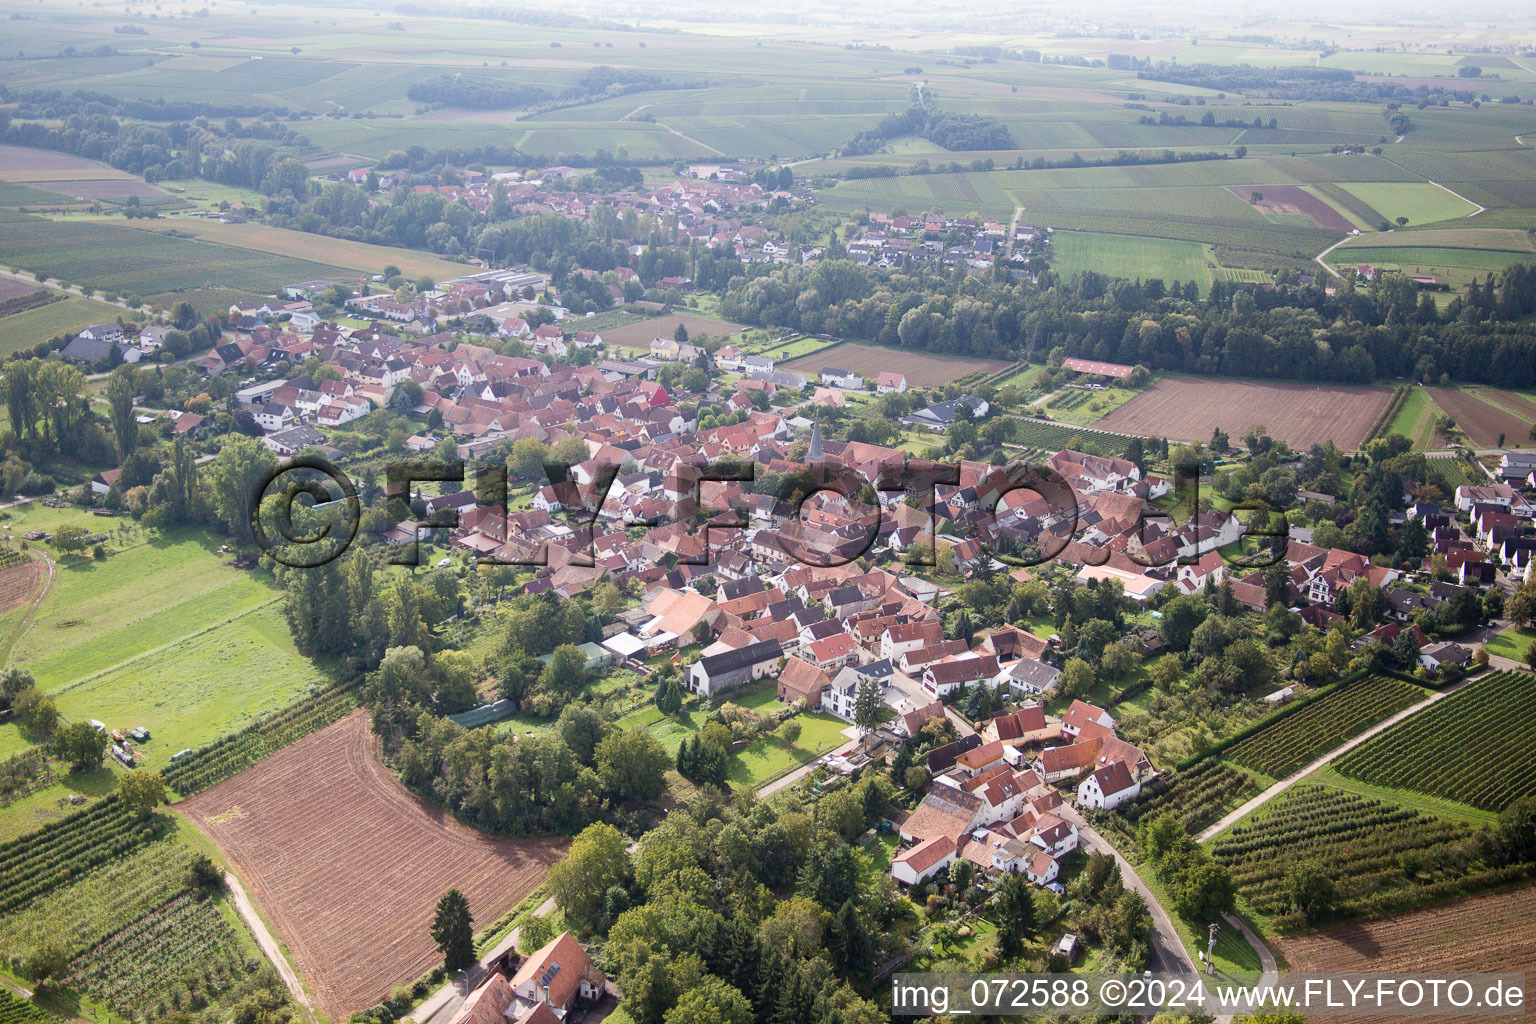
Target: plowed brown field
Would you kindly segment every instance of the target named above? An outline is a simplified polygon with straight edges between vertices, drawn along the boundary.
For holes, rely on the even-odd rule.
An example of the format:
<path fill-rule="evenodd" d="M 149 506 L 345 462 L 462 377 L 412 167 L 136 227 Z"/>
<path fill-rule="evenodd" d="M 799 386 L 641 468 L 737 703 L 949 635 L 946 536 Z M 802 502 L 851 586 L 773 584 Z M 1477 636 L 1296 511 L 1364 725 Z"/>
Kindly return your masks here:
<path fill-rule="evenodd" d="M 562 840 L 503 838 L 484 835 L 408 792 L 381 762 L 365 711 L 359 711 L 281 751 L 227 781 L 176 806 L 178 810 L 211 836 L 247 883 L 255 900 L 273 921 L 327 1016 L 338 1022 L 386 997 L 393 985 L 415 979 L 433 967 L 438 955 L 427 930 L 438 898 L 450 887 L 464 891 L 478 925 L 493 922 L 539 885 L 567 844 Z"/>
<path fill-rule="evenodd" d="M 1536 915 L 1536 885 L 1509 892 L 1492 893 L 1423 910 L 1335 928 L 1311 935 L 1281 939 L 1274 944 L 1292 972 L 1341 973 L 1528 972 L 1536 959 L 1536 931 L 1521 924 Z M 1414 1024 L 1459 1023 L 1508 1019 L 1490 1016 L 1413 1016 Z M 1367 1015 L 1358 1017 L 1334 1017 L 1329 1021 L 1396 1023 L 1391 1017 Z M 1532 992 L 1527 984 L 1527 1003 Z"/>
<path fill-rule="evenodd" d="M 0 613 L 6 613 L 22 607 L 32 601 L 46 572 L 46 564 L 41 559 L 29 559 L 0 570 Z"/>
<path fill-rule="evenodd" d="M 1344 232 L 1352 231 L 1354 226 L 1349 220 L 1327 203 L 1298 186 L 1229 186 L 1229 190 L 1248 201 L 1253 192 L 1260 192 L 1264 198 L 1253 205 L 1260 211 L 1308 217 L 1321 227 Z"/>
<path fill-rule="evenodd" d="M 1484 448 L 1496 446 L 1500 432 L 1505 435 L 1506 443 L 1512 445 L 1530 445 L 1529 431 L 1536 419 L 1520 415 L 1485 401 L 1480 396 L 1487 393 L 1508 409 L 1536 408 L 1519 394 L 1462 390 L 1451 388 L 1432 388 L 1430 393 L 1435 403 L 1443 409 L 1467 435 L 1475 447 Z"/>
<path fill-rule="evenodd" d="M 1106 430 L 1172 440 L 1209 441 L 1215 428 L 1223 430 L 1236 442 L 1255 425 L 1266 425 L 1269 435 L 1300 449 L 1331 439 L 1344 451 L 1357 448 L 1392 395 L 1388 389 L 1357 386 L 1268 383 L 1213 379 L 1163 378 L 1093 425 Z"/>

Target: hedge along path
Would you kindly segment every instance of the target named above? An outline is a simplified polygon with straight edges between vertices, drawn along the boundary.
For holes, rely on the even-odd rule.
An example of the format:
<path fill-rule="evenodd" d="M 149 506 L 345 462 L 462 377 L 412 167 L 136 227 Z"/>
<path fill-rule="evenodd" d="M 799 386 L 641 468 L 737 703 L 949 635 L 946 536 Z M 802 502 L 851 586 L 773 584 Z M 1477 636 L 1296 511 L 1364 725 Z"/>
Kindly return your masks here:
<path fill-rule="evenodd" d="M 1400 711 L 1330 751 L 1261 792 L 1199 833 L 1196 840 L 1203 843 L 1213 838 L 1287 790 L 1310 774 L 1404 720 L 1454 694 L 1479 678 L 1473 675 Z"/>

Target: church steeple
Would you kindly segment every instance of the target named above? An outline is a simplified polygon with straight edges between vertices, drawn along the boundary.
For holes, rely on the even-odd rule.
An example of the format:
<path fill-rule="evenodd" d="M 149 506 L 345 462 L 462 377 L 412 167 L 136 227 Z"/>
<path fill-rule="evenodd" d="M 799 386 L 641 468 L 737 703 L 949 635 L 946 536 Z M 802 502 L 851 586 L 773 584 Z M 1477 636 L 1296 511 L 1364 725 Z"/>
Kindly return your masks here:
<path fill-rule="evenodd" d="M 819 424 L 819 412 L 813 424 L 813 429 L 810 440 L 808 455 L 808 461 L 817 462 L 824 459 L 822 440 Z"/>

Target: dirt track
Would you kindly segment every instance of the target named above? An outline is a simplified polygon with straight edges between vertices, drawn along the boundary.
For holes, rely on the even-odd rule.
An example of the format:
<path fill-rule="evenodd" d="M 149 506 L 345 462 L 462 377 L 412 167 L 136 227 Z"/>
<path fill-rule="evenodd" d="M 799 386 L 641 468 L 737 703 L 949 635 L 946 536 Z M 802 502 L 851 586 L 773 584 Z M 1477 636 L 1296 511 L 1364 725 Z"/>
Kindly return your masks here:
<path fill-rule="evenodd" d="M 277 928 L 300 970 L 313 986 L 320 1008 L 333 1020 L 342 1020 L 382 999 L 395 984 L 412 980 L 431 968 L 438 956 L 427 930 L 438 898 L 451 886 L 464 891 L 479 925 L 493 921 L 538 886 L 565 846 L 565 841 L 492 837 L 478 832 L 405 790 L 381 762 L 366 714 L 360 711 L 270 757 L 232 779 L 177 805 L 177 809 L 213 838 Z"/>

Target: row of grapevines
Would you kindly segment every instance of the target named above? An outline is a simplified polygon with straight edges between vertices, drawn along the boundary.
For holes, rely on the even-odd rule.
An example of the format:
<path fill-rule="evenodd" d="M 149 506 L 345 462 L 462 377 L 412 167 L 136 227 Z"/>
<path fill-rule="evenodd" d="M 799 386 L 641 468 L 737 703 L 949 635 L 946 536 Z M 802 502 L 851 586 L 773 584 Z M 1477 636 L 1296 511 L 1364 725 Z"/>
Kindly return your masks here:
<path fill-rule="evenodd" d="M 1536 731 L 1527 726 L 1536 716 L 1536 676 L 1518 672 L 1499 672 L 1469 685 L 1466 689 L 1413 716 L 1338 759 L 1337 768 L 1344 775 L 1378 785 L 1406 789 L 1497 812 L 1525 795 L 1536 795 Z"/>

